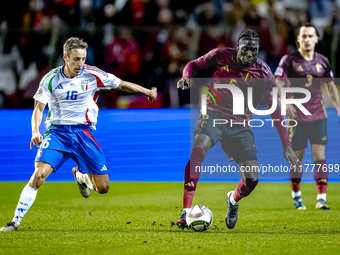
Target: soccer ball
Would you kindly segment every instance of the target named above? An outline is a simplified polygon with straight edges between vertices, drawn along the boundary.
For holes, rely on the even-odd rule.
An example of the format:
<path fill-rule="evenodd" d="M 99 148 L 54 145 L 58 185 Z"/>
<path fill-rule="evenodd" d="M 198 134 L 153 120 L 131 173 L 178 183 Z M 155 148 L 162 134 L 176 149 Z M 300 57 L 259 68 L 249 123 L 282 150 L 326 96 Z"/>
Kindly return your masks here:
<path fill-rule="evenodd" d="M 194 205 L 190 210 L 188 214 L 187 212 L 186 218 L 186 222 L 188 226 L 188 228 L 198 232 L 202 232 L 207 230 L 208 229 L 209 229 L 213 222 L 213 215 L 211 211 L 206 207 L 202 205 Z"/>

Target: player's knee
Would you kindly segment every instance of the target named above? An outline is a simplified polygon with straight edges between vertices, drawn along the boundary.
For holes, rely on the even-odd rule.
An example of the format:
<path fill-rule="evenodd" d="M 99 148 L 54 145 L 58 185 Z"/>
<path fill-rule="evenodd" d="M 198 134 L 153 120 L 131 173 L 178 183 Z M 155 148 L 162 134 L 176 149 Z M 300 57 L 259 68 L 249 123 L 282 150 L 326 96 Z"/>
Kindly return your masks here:
<path fill-rule="evenodd" d="M 35 189 L 38 189 L 44 182 L 48 176 L 48 174 L 43 171 L 39 169 L 36 169 L 36 170 L 31 178 L 29 182 L 29 186 Z"/>
<path fill-rule="evenodd" d="M 106 184 L 102 186 L 97 188 L 98 189 L 97 192 L 101 194 L 105 194 L 109 191 L 110 187 L 109 183 Z"/>
<path fill-rule="evenodd" d="M 291 182 L 295 184 L 299 184 L 301 182 L 301 178 L 293 178 L 292 177 Z"/>

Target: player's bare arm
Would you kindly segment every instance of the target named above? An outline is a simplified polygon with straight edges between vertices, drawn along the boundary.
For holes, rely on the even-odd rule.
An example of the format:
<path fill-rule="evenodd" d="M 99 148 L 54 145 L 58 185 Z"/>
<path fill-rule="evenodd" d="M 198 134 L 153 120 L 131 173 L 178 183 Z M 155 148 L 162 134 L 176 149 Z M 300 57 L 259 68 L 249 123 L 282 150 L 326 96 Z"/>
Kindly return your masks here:
<path fill-rule="evenodd" d="M 334 82 L 335 81 L 330 81 L 332 82 L 327 83 L 327 87 L 333 104 L 337 110 L 338 114 L 338 117 L 340 117 L 340 107 L 339 94 L 336 86 Z"/>
<path fill-rule="evenodd" d="M 296 111 L 293 105 L 287 104 L 286 107 L 286 114 L 289 119 L 294 119 L 296 116 Z M 277 86 L 279 90 L 279 93 L 281 99 L 281 89 L 284 87 L 285 83 L 285 82 L 278 79 L 275 79 Z"/>
<path fill-rule="evenodd" d="M 44 110 L 46 105 L 38 101 L 35 101 L 35 107 L 32 116 L 31 124 L 32 126 L 32 136 L 30 144 L 30 149 L 32 149 L 32 145 L 33 145 L 37 148 L 41 147 L 39 145 L 42 143 L 43 139 L 42 135 L 40 134 L 39 129 L 42 120 L 43 112 Z"/>
<path fill-rule="evenodd" d="M 145 88 L 141 86 L 130 82 L 124 81 L 122 80 L 120 84 L 117 88 L 117 90 L 119 90 L 131 93 L 139 93 L 143 94 L 147 96 L 150 102 L 152 102 L 157 96 L 157 89 L 156 87 L 152 87 L 151 90 Z"/>

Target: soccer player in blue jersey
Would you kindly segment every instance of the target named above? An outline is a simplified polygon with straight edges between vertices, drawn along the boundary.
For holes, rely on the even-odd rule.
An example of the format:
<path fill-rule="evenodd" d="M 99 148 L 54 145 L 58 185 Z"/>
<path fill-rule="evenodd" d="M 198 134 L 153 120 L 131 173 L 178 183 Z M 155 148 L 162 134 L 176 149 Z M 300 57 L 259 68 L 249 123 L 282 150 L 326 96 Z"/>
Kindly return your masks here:
<path fill-rule="evenodd" d="M 116 89 L 132 93 L 140 93 L 146 95 L 150 102 L 157 97 L 157 89 L 153 88 L 150 90 L 133 83 L 122 80 L 112 74 L 104 72 L 96 67 L 85 65 L 87 43 L 78 38 L 73 37 L 68 39 L 64 45 L 63 54 L 65 65 L 54 69 L 44 76 L 34 97 L 35 101 L 35 106 L 32 117 L 32 136 L 30 144 L 31 150 L 33 145 L 39 149 L 35 159 L 35 171 L 30 180 L 23 190 L 16 208 L 13 220 L 0 229 L 0 231 L 15 231 L 35 201 L 38 189 L 44 182 L 51 172 L 56 172 L 70 158 L 74 160 L 78 166 L 72 170 L 75 177 L 81 193 L 84 197 L 89 197 L 91 189 L 101 194 L 107 193 L 109 189 L 109 179 L 106 161 L 102 150 L 92 135 L 92 131 L 97 123 L 98 107 L 96 103 L 100 89 Z M 50 126 L 44 139 L 38 130 L 42 120 L 43 112 L 48 102 L 49 112 L 45 123 Z"/>

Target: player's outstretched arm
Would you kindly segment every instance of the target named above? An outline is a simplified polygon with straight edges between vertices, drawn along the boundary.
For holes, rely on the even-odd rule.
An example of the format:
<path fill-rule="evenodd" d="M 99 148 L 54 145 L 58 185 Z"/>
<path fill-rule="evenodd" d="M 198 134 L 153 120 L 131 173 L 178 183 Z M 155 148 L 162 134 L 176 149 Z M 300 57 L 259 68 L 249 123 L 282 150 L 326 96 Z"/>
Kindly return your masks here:
<path fill-rule="evenodd" d="M 138 93 L 143 94 L 147 96 L 150 102 L 152 102 L 157 96 L 157 89 L 156 87 L 152 87 L 152 89 L 150 90 L 141 86 L 130 82 L 124 81 L 122 80 L 120 84 L 117 88 L 117 90 L 119 90 L 131 93 Z"/>
<path fill-rule="evenodd" d="M 340 117 L 340 107 L 339 94 L 336 86 L 334 82 L 335 81 L 330 81 L 332 82 L 327 83 L 327 87 L 333 104 L 337 110 L 338 114 L 338 117 Z"/>
<path fill-rule="evenodd" d="M 43 138 L 39 131 L 39 128 L 42 120 L 43 112 L 46 106 L 46 104 L 44 104 L 36 100 L 34 104 L 35 106 L 32 116 L 31 122 L 32 130 L 32 136 L 30 144 L 30 149 L 32 149 L 32 145 L 33 145 L 37 148 L 39 148 L 43 140 Z"/>
<path fill-rule="evenodd" d="M 216 64 L 216 59 L 221 53 L 221 49 L 216 49 L 212 50 L 203 56 L 189 62 L 188 62 L 184 68 L 182 77 L 178 82 L 176 87 L 183 90 L 191 88 L 190 87 L 190 77 L 195 73 L 201 69 L 204 69 L 209 67 L 212 65 Z"/>

